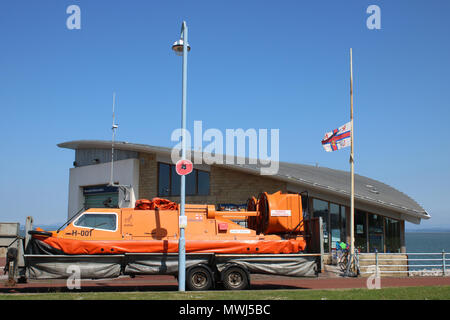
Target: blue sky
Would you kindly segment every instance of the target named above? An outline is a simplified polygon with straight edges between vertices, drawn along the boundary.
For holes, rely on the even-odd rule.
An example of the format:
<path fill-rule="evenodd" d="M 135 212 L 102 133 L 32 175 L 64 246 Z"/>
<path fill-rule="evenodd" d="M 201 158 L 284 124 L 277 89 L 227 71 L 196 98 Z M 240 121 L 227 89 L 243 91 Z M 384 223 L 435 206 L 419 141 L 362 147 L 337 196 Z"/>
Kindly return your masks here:
<path fill-rule="evenodd" d="M 0 199 L 2 204 L 1 221 L 24 221 L 27 215 L 33 215 L 40 224 L 64 221 L 67 214 L 68 180 L 75 152 L 55 146 L 64 141 L 83 139 L 110 139 L 112 91 L 117 93 L 118 140 L 173 147 L 169 134 L 180 125 L 181 59 L 171 52 L 171 44 L 178 39 L 182 20 L 188 22 L 191 51 L 188 64 L 188 127 L 192 129 L 194 120 L 202 120 L 204 128 L 269 128 L 280 129 L 280 160 L 348 170 L 349 148 L 326 154 L 320 142 L 325 133 L 349 121 L 349 48 L 353 47 L 356 173 L 382 181 L 404 192 L 420 203 L 433 217 L 422 226 L 450 226 L 450 210 L 446 202 L 450 195 L 450 146 L 447 138 L 450 118 L 450 55 L 448 14 L 450 5 L 448 1 L 202 1 L 85 1 L 67 0 L 27 1 L 1 1 L 0 8 L 0 100 L 1 116 Z M 67 7 L 73 3 L 81 7 L 81 30 L 70 30 L 66 28 Z M 366 27 L 367 7 L 376 3 L 381 9 L 381 30 L 370 30 Z"/>

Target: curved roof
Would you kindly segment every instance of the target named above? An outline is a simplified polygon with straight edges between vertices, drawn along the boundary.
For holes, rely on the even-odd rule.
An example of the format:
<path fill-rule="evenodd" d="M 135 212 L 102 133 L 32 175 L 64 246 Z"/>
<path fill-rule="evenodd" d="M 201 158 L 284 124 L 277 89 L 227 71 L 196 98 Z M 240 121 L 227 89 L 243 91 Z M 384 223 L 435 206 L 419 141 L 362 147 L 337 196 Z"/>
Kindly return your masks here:
<path fill-rule="evenodd" d="M 308 185 L 316 189 L 341 196 L 350 197 L 350 173 L 346 171 L 332 169 L 324 167 L 320 167 L 283 162 L 279 162 L 279 169 L 277 174 L 268 177 L 275 179 L 286 181 L 293 184 Z M 415 217 L 421 219 L 429 219 L 430 215 L 414 200 L 405 194 L 390 186 L 379 181 L 355 174 L 355 200 L 359 200 L 375 206 L 384 208 Z M 171 148 L 124 142 L 114 142 L 114 148 L 122 150 L 170 155 L 172 150 Z M 58 147 L 72 149 L 82 149 L 95 148 L 106 149 L 111 148 L 111 141 L 97 140 L 78 140 L 58 144 Z M 260 175 L 261 165 L 243 164 L 220 164 L 219 166 L 247 172 L 253 174 Z"/>

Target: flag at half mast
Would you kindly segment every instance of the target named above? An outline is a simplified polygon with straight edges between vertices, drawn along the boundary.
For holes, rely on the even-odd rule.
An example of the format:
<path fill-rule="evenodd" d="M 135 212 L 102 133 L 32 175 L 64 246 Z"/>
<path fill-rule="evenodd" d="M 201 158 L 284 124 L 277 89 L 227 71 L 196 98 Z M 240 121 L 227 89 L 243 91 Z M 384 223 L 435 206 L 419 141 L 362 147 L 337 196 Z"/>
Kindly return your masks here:
<path fill-rule="evenodd" d="M 331 152 L 347 147 L 351 145 L 351 136 L 352 122 L 348 122 L 339 128 L 325 134 L 325 136 L 322 141 L 322 145 L 327 152 Z"/>

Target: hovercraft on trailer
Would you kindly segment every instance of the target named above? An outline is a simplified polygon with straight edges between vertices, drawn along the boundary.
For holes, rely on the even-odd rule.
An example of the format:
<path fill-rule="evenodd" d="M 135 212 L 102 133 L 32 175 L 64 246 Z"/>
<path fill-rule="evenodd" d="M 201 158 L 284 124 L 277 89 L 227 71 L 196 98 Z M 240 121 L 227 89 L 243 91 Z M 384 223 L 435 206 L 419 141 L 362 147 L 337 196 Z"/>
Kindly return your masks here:
<path fill-rule="evenodd" d="M 216 282 L 223 282 L 228 289 L 241 289 L 248 286 L 250 273 L 260 273 L 290 276 L 316 276 L 318 271 L 318 254 L 305 254 L 306 243 L 305 226 L 303 218 L 302 199 L 300 194 L 284 194 L 280 191 L 273 194 L 261 193 L 258 199 L 254 198 L 249 199 L 246 211 L 217 211 L 214 205 L 196 204 L 186 204 L 185 213 L 188 222 L 185 231 L 186 261 L 188 288 L 195 290 L 204 290 L 210 287 Z M 151 200 L 143 199 L 136 201 L 135 208 L 91 208 L 78 214 L 57 231 L 49 231 L 38 229 L 29 231 L 31 237 L 25 250 L 25 262 L 29 278 L 39 279 L 48 278 L 65 278 L 69 276 L 67 267 L 74 264 L 80 269 L 80 278 L 112 278 L 124 275 L 170 274 L 176 276 L 178 267 L 179 216 L 180 212 L 178 204 L 166 199 L 155 198 Z M 200 286 L 194 282 L 205 278 L 210 279 Z M 238 284 L 234 288 L 232 282 L 237 279 Z M 240 221 L 247 222 L 247 226 L 243 226 Z"/>

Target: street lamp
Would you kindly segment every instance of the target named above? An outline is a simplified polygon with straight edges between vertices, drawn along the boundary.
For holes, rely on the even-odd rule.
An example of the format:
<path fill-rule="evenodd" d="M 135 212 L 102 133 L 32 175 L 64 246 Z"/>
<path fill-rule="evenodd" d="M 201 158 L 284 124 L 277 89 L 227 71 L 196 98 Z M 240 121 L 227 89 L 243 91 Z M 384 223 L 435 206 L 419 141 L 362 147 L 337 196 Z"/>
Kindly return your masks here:
<path fill-rule="evenodd" d="M 180 39 L 173 44 L 172 47 L 176 54 L 183 57 L 182 70 L 182 144 L 182 160 L 186 160 L 186 138 L 185 134 L 186 130 L 186 96 L 187 74 L 187 54 L 190 49 L 188 42 L 188 29 L 185 21 L 183 20 Z M 186 218 L 185 213 L 185 175 L 181 175 L 180 205 L 179 228 L 180 228 L 179 245 L 179 254 L 178 277 L 179 291 L 185 291 L 186 267 L 185 237 Z"/>
<path fill-rule="evenodd" d="M 178 39 L 180 40 L 175 41 L 173 45 L 172 46 L 172 50 L 179 56 L 183 56 L 184 44 L 183 46 L 184 42 L 183 39 Z M 187 48 L 188 52 L 189 52 L 191 48 L 190 48 L 189 44 L 187 44 Z"/>

